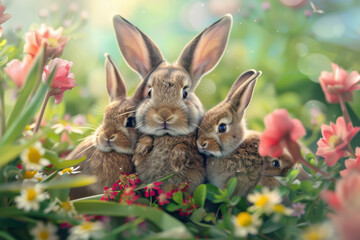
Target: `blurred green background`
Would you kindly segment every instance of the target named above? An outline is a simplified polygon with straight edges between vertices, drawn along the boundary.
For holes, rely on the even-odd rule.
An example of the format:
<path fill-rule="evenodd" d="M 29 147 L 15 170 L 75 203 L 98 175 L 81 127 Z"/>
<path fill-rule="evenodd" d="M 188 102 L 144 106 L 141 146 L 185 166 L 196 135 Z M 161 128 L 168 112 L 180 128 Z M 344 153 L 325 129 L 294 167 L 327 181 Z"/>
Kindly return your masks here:
<path fill-rule="evenodd" d="M 48 111 L 56 113 L 65 111 L 71 115 L 82 114 L 92 115 L 101 113 L 108 101 L 105 84 L 104 53 L 111 53 L 127 83 L 130 95 L 140 80 L 139 76 L 130 70 L 122 58 L 117 45 L 112 24 L 113 15 L 120 14 L 142 30 L 157 43 L 167 60 L 171 62 L 175 61 L 183 48 L 194 36 L 223 15 L 230 12 L 233 16 L 234 21 L 229 43 L 221 61 L 214 71 L 204 77 L 196 91 L 207 110 L 223 100 L 232 84 L 241 73 L 249 68 L 260 69 L 263 73 L 256 86 L 255 93 L 246 115 L 249 128 L 262 130 L 264 116 L 277 108 L 286 108 L 295 117 L 299 118 L 309 131 L 318 133 L 320 124 L 335 120 L 341 113 L 338 104 L 327 104 L 318 82 L 321 71 L 331 71 L 331 62 L 335 62 L 348 71 L 360 69 L 360 0 L 314 0 L 313 3 L 325 14 L 315 13 L 308 0 L 282 0 L 282 2 L 301 2 L 302 6 L 295 8 L 288 7 L 278 0 L 265 1 L 261 0 L 244 1 L 238 0 L 158 0 L 154 1 L 142 0 L 81 0 L 77 1 L 59 0 L 3 0 L 12 18 L 4 24 L 5 36 L 10 41 L 16 41 L 16 29 L 20 29 L 23 34 L 31 28 L 37 28 L 43 22 L 56 28 L 62 25 L 71 38 L 61 58 L 75 62 L 72 69 L 79 86 L 65 93 L 64 102 L 58 106 L 53 105 Z M 360 94 L 356 92 L 354 100 L 350 105 L 355 112 L 360 116 Z"/>

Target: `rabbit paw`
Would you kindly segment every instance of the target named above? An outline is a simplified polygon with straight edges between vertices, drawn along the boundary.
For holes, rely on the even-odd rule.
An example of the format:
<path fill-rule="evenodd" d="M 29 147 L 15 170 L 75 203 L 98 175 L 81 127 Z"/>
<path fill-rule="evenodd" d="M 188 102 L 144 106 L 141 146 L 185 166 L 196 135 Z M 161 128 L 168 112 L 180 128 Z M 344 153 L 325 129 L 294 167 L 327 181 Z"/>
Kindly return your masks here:
<path fill-rule="evenodd" d="M 136 166 L 142 162 L 146 159 L 146 155 L 150 152 L 151 152 L 153 144 L 153 140 L 152 138 L 148 136 L 143 136 L 145 137 L 140 138 L 136 146 L 135 152 L 133 159 L 133 161 L 135 165 Z"/>
<path fill-rule="evenodd" d="M 175 146 L 171 152 L 170 157 L 170 165 L 172 169 L 176 172 L 179 172 L 182 168 L 187 167 L 189 167 L 189 161 L 191 156 L 188 155 L 190 155 L 188 152 L 188 147 L 184 144 L 179 144 Z"/>

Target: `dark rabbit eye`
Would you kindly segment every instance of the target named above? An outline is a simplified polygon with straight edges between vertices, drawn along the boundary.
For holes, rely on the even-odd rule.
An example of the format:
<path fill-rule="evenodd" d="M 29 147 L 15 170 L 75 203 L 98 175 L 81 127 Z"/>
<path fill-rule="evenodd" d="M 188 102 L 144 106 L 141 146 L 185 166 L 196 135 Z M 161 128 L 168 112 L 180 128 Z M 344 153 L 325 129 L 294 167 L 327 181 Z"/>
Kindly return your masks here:
<path fill-rule="evenodd" d="M 183 98 L 187 98 L 188 94 L 188 92 L 187 88 L 184 88 L 183 91 Z"/>
<path fill-rule="evenodd" d="M 280 162 L 277 160 L 273 160 L 272 162 L 272 166 L 276 168 L 280 168 Z"/>
<path fill-rule="evenodd" d="M 135 117 L 128 117 L 127 120 L 125 127 L 130 128 L 134 128 L 136 124 Z"/>
<path fill-rule="evenodd" d="M 151 94 L 152 88 L 149 88 L 148 91 L 148 97 L 151 98 Z"/>
<path fill-rule="evenodd" d="M 220 133 L 227 131 L 226 130 L 226 124 L 223 123 L 219 125 L 218 130 Z"/>

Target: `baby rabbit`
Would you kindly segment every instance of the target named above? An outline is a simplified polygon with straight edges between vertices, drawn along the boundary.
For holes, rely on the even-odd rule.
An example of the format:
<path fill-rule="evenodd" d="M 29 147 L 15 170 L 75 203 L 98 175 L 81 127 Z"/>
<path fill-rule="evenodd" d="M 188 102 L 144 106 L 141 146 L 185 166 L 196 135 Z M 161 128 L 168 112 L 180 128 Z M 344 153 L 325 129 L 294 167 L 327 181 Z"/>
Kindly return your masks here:
<path fill-rule="evenodd" d="M 114 17 L 114 25 L 119 46 L 124 57 L 130 66 L 142 76 L 148 87 L 148 96 L 139 106 L 136 114 L 137 128 L 142 134 L 138 140 L 133 158 L 137 174 L 143 183 L 150 183 L 173 173 L 175 176 L 165 182 L 177 185 L 183 182 L 191 181 L 188 191 L 192 191 L 205 180 L 205 172 L 203 156 L 198 153 L 196 143 L 196 129 L 203 115 L 202 104 L 194 92 L 202 76 L 211 71 L 218 63 L 226 47 L 232 22 L 232 15 L 226 15 L 199 34 L 185 47 L 175 64 L 167 63 L 155 43 L 141 31 L 119 15 Z"/>
<path fill-rule="evenodd" d="M 94 194 L 102 193 L 103 187 L 110 186 L 117 181 L 121 172 L 128 173 L 133 172 L 132 154 L 133 154 L 136 142 L 135 117 L 135 111 L 136 107 L 143 98 L 143 92 L 146 85 L 142 82 L 135 91 L 133 98 L 127 98 L 126 85 L 119 71 L 110 56 L 106 54 L 105 68 L 106 66 L 106 74 L 107 90 L 110 97 L 110 103 L 105 110 L 102 124 L 97 129 L 94 134 L 88 137 L 75 148 L 67 157 L 67 159 L 77 159 L 85 156 L 88 158 L 79 164 L 81 173 L 89 175 L 95 175 L 97 178 L 97 183 L 89 186 L 78 188 L 74 188 L 70 190 L 70 197 L 73 199 L 88 196 Z"/>
<path fill-rule="evenodd" d="M 246 132 L 245 121 L 243 118 L 245 111 L 251 99 L 253 91 L 257 78 L 261 75 L 261 71 L 249 70 L 240 75 L 231 88 L 225 100 L 206 112 L 200 124 L 198 135 L 197 144 L 199 151 L 207 156 L 206 170 L 208 181 L 212 184 L 222 189 L 226 188 L 227 182 L 233 177 L 237 178 L 237 185 L 234 194 L 238 195 L 245 196 L 256 186 L 261 177 L 261 172 L 263 165 L 263 158 L 258 154 L 259 137 L 250 136 L 245 139 Z"/>

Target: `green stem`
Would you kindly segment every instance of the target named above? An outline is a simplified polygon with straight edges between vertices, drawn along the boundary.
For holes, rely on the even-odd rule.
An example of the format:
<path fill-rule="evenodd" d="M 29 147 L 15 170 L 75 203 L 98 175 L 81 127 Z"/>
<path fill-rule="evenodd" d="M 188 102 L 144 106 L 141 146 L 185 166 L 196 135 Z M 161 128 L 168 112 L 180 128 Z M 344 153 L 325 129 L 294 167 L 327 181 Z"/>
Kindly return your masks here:
<path fill-rule="evenodd" d="M 0 83 L 0 123 L 1 121 L 0 128 L 0 139 L 2 138 L 3 134 L 4 134 L 6 129 L 5 118 L 5 107 L 4 96 L 3 83 L 3 79 L 1 76 Z"/>
<path fill-rule="evenodd" d="M 106 235 L 104 239 L 110 238 L 110 236 L 115 236 L 126 230 L 133 228 L 137 226 L 143 222 L 145 220 L 140 218 L 120 226 L 114 229 L 107 235 Z"/>
<path fill-rule="evenodd" d="M 347 109 L 345 102 L 341 94 L 339 97 L 339 101 L 341 109 L 343 113 L 344 118 L 346 123 L 347 126 L 349 124 L 347 123 L 352 123 Z"/>
<path fill-rule="evenodd" d="M 36 123 L 36 125 L 34 129 L 34 133 L 37 133 L 40 127 L 41 122 L 43 115 L 45 111 L 46 106 L 51 95 L 50 94 L 50 88 L 47 92 L 41 107 L 40 113 Z"/>

